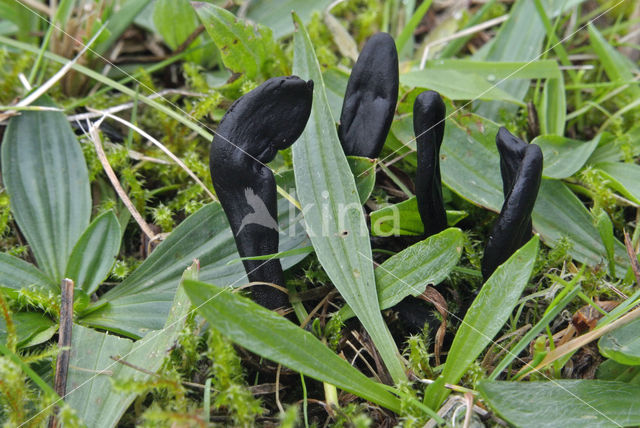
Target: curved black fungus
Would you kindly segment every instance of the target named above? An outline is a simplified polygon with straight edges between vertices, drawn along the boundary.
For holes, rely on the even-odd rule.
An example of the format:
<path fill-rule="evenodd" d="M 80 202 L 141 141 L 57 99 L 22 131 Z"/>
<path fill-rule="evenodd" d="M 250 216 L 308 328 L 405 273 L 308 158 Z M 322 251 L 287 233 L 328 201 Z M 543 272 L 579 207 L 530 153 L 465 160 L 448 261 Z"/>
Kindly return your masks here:
<path fill-rule="evenodd" d="M 531 223 L 531 214 L 534 207 L 540 185 L 543 166 L 543 157 L 541 149 L 535 144 L 518 143 L 515 138 L 501 130 L 497 139 L 499 150 L 502 143 L 501 155 L 508 154 L 504 158 L 504 168 L 501 160 L 502 179 L 512 183 L 507 194 L 499 216 L 490 235 L 485 251 L 481 267 L 483 278 L 487 280 L 499 265 L 503 263 L 530 238 L 532 232 Z M 514 175 L 512 168 L 516 162 L 522 152 L 521 162 Z"/>
<path fill-rule="evenodd" d="M 427 91 L 418 95 L 414 103 L 413 116 L 413 122 L 417 145 L 417 169 L 415 183 L 419 213 L 423 223 L 426 238 L 447 228 L 447 222 L 442 193 L 439 159 L 439 155 L 444 133 L 446 108 L 439 94 L 433 91 Z"/>
<path fill-rule="evenodd" d="M 361 52 L 352 70 L 345 93 L 338 131 L 338 135 L 346 155 L 367 157 L 372 159 L 378 157 L 381 151 L 392 123 L 398 96 L 399 79 L 398 56 L 393 38 L 388 33 L 377 33 L 368 40 Z"/>
<path fill-rule="evenodd" d="M 277 225 L 277 211 L 276 184 L 272 171 L 265 165 L 275 157 L 277 151 L 291 146 L 304 130 L 310 114 L 313 94 L 313 81 L 306 82 L 295 76 L 272 78 L 235 101 L 220 122 L 210 148 L 210 170 L 213 184 L 223 209 L 227 216 L 241 257 L 266 255 L 278 252 L 279 236 Z M 266 282 L 284 286 L 283 271 L 279 259 L 268 260 L 243 260 L 248 279 L 253 282 Z M 286 305 L 288 301 L 285 294 L 268 285 L 256 285 L 251 287 L 253 299 L 262 306 L 273 309 Z"/>
<path fill-rule="evenodd" d="M 516 175 L 521 165 L 528 144 L 513 135 L 505 127 L 500 127 L 496 137 L 496 143 L 500 157 L 500 167 L 503 186 L 503 193 L 505 201 L 510 190 L 513 186 Z M 519 235 L 513 238 L 519 243 L 518 248 L 526 243 L 531 238 L 532 224 L 531 218 L 529 215 L 527 225 L 518 231 Z"/>

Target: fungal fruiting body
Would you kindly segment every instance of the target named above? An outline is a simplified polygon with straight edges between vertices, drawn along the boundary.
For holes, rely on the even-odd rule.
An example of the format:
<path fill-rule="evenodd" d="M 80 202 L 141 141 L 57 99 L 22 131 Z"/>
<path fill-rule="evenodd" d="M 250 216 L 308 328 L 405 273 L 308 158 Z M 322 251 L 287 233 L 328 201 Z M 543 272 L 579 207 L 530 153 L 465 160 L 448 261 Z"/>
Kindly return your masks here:
<path fill-rule="evenodd" d="M 338 130 L 338 134 L 346 156 L 359 156 L 373 159 L 378 157 L 381 151 L 392 123 L 398 96 L 399 78 L 398 57 L 394 40 L 388 33 L 377 33 L 368 40 L 360 54 L 349 78 L 344 98 Z"/>
<path fill-rule="evenodd" d="M 505 128 L 501 128 L 497 135 L 496 140 L 501 159 L 500 164 L 505 200 L 497 220 L 494 225 L 485 250 L 481 268 L 485 282 L 500 264 L 504 263 L 514 252 L 530 239 L 532 232 L 532 223 L 531 216 L 540 186 L 543 166 L 543 157 L 541 149 L 536 144 L 527 144 L 509 133 Z"/>
<path fill-rule="evenodd" d="M 278 151 L 291 146 L 303 132 L 310 114 L 313 94 L 313 81 L 306 82 L 295 76 L 271 78 L 234 102 L 220 122 L 210 148 L 210 170 L 214 188 L 230 224 L 240 256 L 247 257 L 267 255 L 277 253 L 279 244 L 279 233 L 277 225 L 277 203 L 275 178 L 267 163 L 274 159 Z M 284 286 L 284 275 L 279 259 L 264 260 L 242 260 L 250 282 L 264 282 Z M 269 285 L 257 284 L 251 287 L 252 298 L 266 308 L 273 309 L 284 306 L 288 302 L 286 294 Z"/>
<path fill-rule="evenodd" d="M 433 91 L 427 91 L 418 95 L 414 103 L 413 114 L 413 123 L 417 147 L 417 168 L 415 182 L 416 195 L 419 213 L 424 226 L 425 237 L 438 233 L 447 228 L 447 222 L 442 193 L 439 159 L 439 154 L 444 134 L 446 109 L 443 101 L 438 93 Z"/>

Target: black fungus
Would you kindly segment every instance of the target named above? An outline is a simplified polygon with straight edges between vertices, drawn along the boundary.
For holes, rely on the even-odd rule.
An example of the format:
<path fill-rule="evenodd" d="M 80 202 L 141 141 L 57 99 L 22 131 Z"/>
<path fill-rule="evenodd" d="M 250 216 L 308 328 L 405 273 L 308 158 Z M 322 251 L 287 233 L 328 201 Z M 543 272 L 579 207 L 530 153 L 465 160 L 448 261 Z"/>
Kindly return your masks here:
<path fill-rule="evenodd" d="M 414 103 L 413 114 L 413 123 L 417 147 L 417 168 L 415 182 L 415 187 L 419 213 L 424 226 L 425 237 L 438 233 L 447 228 L 446 212 L 444 207 L 441 184 L 441 178 L 439 160 L 439 154 L 444 134 L 446 108 L 439 94 L 433 91 L 427 91 L 418 95 Z"/>
<path fill-rule="evenodd" d="M 498 133 L 496 140 L 501 159 L 501 171 L 505 199 L 500 213 L 494 225 L 487 244 L 482 262 L 482 274 L 485 281 L 489 278 L 498 266 L 503 263 L 525 243 L 530 239 L 532 232 L 532 225 L 531 214 L 533 210 L 541 181 L 543 165 L 543 157 L 541 149 L 536 144 L 527 144 L 512 135 L 505 129 L 501 128 Z"/>
<path fill-rule="evenodd" d="M 277 151 L 291 146 L 303 132 L 310 114 L 313 94 L 313 81 L 306 82 L 295 76 L 272 78 L 235 101 L 220 122 L 210 148 L 210 170 L 214 188 L 230 224 L 241 257 L 261 256 L 278 252 L 279 236 L 277 213 L 276 182 L 271 169 L 265 165 L 275 157 Z M 283 271 L 279 259 L 266 260 L 247 260 L 243 261 L 250 282 L 265 282 L 285 286 Z M 254 285 L 251 289 L 253 299 L 262 306 L 273 309 L 286 305 L 288 301 L 285 294 L 268 285 Z"/>
<path fill-rule="evenodd" d="M 361 52 L 349 78 L 342 109 L 338 133 L 345 154 L 349 156 L 358 156 L 372 158 L 377 158 L 381 151 L 392 123 L 398 96 L 399 79 L 398 56 L 393 38 L 388 33 L 377 33 L 368 40 Z"/>

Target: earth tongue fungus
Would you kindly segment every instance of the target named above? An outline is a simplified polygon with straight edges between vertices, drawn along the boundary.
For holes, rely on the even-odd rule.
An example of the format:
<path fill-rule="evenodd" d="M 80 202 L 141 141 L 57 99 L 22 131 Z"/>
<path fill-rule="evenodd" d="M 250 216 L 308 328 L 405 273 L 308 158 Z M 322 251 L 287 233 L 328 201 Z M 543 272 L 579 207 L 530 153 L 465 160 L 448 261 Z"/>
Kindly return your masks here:
<path fill-rule="evenodd" d="M 278 151 L 289 147 L 295 142 L 305 128 L 311 110 L 313 90 L 313 81 L 306 82 L 295 76 L 272 78 L 235 101 L 220 122 L 210 148 L 210 170 L 213 184 L 223 209 L 227 216 L 241 257 L 259 256 L 278 253 L 279 235 L 277 220 L 276 182 L 272 171 L 265 164 L 273 160 Z M 283 272 L 279 259 L 269 260 L 243 260 L 244 266 L 250 282 L 262 282 L 285 286 Z M 251 287 L 253 299 L 262 306 L 273 309 L 286 305 L 288 301 L 286 294 L 269 285 L 258 284 Z"/>
<path fill-rule="evenodd" d="M 446 108 L 439 94 L 433 91 L 427 91 L 419 94 L 414 103 L 413 114 L 413 123 L 417 144 L 417 169 L 415 181 L 416 195 L 419 213 L 424 226 L 425 237 L 438 233 L 447 228 L 447 222 L 442 193 L 439 159 L 439 154 L 444 134 Z"/>
<path fill-rule="evenodd" d="M 367 157 L 373 159 L 378 157 L 384 144 L 392 122 L 397 102 L 399 82 L 398 57 L 394 40 L 388 33 L 377 33 L 368 40 L 361 52 L 349 78 L 342 108 L 338 133 L 344 151 L 347 156 L 354 156 Z"/>
<path fill-rule="evenodd" d="M 505 128 L 501 128 L 495 138 L 500 156 L 500 166 L 503 183 L 503 191 L 505 199 L 500 213 L 491 233 L 485 250 L 481 268 L 485 282 L 500 264 L 504 262 L 518 249 L 531 238 L 532 230 L 532 224 L 531 215 L 540 185 L 543 166 L 543 156 L 540 148 L 534 144 L 528 144 L 512 135 Z"/>

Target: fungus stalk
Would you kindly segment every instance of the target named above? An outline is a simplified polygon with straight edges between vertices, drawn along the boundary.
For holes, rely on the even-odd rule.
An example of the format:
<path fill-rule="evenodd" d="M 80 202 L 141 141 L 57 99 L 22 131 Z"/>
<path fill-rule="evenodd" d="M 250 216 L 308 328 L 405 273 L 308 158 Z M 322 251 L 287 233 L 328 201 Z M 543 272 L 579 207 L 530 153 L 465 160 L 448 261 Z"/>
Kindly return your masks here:
<path fill-rule="evenodd" d="M 267 255 L 277 253 L 279 244 L 279 231 L 277 221 L 276 183 L 272 170 L 264 164 L 273 160 L 278 151 L 289 147 L 298 139 L 305 127 L 310 115 L 313 91 L 313 81 L 306 82 L 295 76 L 272 78 L 235 101 L 220 122 L 210 148 L 210 169 L 213 185 L 231 227 L 240 256 L 247 257 Z M 284 286 L 284 275 L 279 259 L 265 260 L 242 260 L 250 282 L 261 282 Z M 253 299 L 264 307 L 274 309 L 284 306 L 288 303 L 286 294 L 269 285 L 256 284 L 251 289 Z"/>
<path fill-rule="evenodd" d="M 444 134 L 446 108 L 439 94 L 433 91 L 427 91 L 418 95 L 414 103 L 413 114 L 413 122 L 417 145 L 417 168 L 415 181 L 416 195 L 419 213 L 424 226 L 425 238 L 447 229 L 447 219 L 443 201 L 440 168 L 439 163 L 439 154 Z"/>

